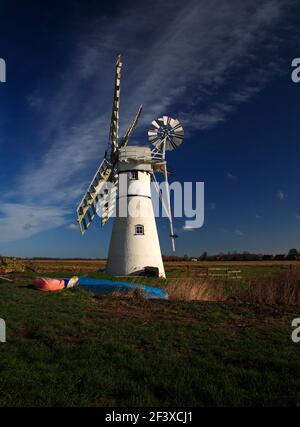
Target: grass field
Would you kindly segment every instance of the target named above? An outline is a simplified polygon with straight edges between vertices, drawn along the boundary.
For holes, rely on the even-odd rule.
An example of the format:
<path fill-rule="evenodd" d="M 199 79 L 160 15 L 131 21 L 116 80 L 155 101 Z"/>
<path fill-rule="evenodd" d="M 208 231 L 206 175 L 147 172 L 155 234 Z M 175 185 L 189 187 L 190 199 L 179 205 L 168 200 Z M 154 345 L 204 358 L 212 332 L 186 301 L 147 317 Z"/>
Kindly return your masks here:
<path fill-rule="evenodd" d="M 52 293 L 41 293 L 29 287 L 33 276 L 40 273 L 26 273 L 13 276 L 15 283 L 0 283 L 0 315 L 7 323 L 7 343 L 0 343 L 0 406 L 108 406 L 112 405 L 131 406 L 276 406 L 300 406 L 299 355 L 300 345 L 291 341 L 291 320 L 300 316 L 299 305 L 281 304 L 256 304 L 238 299 L 230 299 L 226 301 L 148 301 L 138 298 L 96 297 L 92 294 L 78 288 Z M 63 276 L 75 273 L 101 275 L 95 272 L 104 263 L 92 261 L 35 261 L 35 266 L 41 272 L 56 276 Z M 243 278 L 262 278 L 267 281 L 280 272 L 280 265 L 242 265 Z M 156 282 L 161 286 L 170 286 L 173 280 L 174 264 L 166 266 L 170 280 Z M 194 266 L 189 269 L 189 280 L 197 282 L 192 275 Z M 178 264 L 178 272 L 186 271 L 186 265 Z M 239 289 L 239 283 L 235 283 L 235 288 Z"/>

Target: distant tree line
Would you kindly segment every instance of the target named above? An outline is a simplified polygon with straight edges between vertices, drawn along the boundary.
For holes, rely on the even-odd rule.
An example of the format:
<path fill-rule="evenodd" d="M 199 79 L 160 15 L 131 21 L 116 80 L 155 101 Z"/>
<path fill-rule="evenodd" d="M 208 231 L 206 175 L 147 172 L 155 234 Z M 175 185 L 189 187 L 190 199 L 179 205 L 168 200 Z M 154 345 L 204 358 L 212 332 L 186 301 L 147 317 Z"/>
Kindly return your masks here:
<path fill-rule="evenodd" d="M 228 253 L 221 252 L 217 254 L 212 255 L 204 252 L 199 256 L 197 257 L 185 255 L 183 256 L 173 256 L 175 255 L 167 256 L 163 256 L 164 261 L 220 261 L 247 261 L 270 260 L 300 260 L 300 251 L 294 248 L 289 250 L 287 254 L 263 254 L 251 253 L 246 251 L 242 252 L 226 252 Z"/>
<path fill-rule="evenodd" d="M 261 254 L 246 252 L 248 251 L 240 252 L 235 251 L 233 252 L 220 252 L 217 254 L 209 254 L 205 251 L 199 256 L 190 256 L 186 255 L 182 256 L 169 255 L 163 255 L 163 260 L 166 261 L 223 261 L 247 261 L 270 260 L 300 260 L 300 251 L 294 248 L 289 250 L 287 254 Z M 7 259 L 11 259 L 36 260 L 46 260 L 53 261 L 57 260 L 66 261 L 105 261 L 105 258 L 61 258 L 43 257 L 25 258 L 5 257 L 0 254 L 0 263 L 3 258 Z"/>

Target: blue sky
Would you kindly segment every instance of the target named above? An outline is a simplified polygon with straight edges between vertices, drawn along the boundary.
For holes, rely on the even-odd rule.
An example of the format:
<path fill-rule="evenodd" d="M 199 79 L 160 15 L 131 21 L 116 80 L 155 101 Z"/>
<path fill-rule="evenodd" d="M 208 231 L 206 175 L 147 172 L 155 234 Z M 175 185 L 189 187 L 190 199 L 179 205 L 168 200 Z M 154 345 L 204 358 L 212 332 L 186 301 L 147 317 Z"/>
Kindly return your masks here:
<path fill-rule="evenodd" d="M 123 63 L 120 134 L 125 131 L 142 102 L 144 110 L 132 142 L 147 143 L 147 130 L 152 120 L 162 114 L 178 117 L 182 121 L 186 134 L 183 146 L 168 155 L 169 166 L 173 173 L 171 180 L 205 182 L 205 223 L 201 229 L 185 232 L 182 219 L 176 220 L 178 254 L 198 255 L 205 251 L 211 252 L 242 250 L 273 253 L 282 253 L 293 247 L 300 247 L 299 153 L 299 107 L 300 85 L 291 81 L 291 59 L 300 56 L 300 35 L 297 29 L 300 15 L 299 2 L 280 0 L 184 1 L 172 0 L 107 2 L 91 1 L 1 1 L 0 36 L 0 56 L 7 62 L 7 82 L 0 85 L 0 253 L 14 256 L 106 257 L 111 229 L 111 222 L 101 230 L 98 218 L 83 238 L 75 226 L 75 210 L 103 156 L 108 140 L 113 88 L 113 76 L 116 54 L 123 53 Z M 158 220 L 162 252 L 171 253 L 166 220 Z"/>

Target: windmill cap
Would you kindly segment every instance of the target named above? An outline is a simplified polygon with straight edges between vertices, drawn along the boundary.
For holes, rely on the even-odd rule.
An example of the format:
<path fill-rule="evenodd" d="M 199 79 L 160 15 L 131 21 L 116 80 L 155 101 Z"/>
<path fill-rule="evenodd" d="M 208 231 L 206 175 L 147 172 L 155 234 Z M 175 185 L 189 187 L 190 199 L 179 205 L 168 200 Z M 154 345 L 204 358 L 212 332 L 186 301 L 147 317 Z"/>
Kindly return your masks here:
<path fill-rule="evenodd" d="M 150 147 L 144 146 L 126 146 L 128 147 L 121 148 L 119 151 L 119 162 L 124 162 L 128 163 L 128 161 L 141 162 L 139 161 L 144 162 L 146 161 L 151 162 L 152 158 L 151 151 Z"/>

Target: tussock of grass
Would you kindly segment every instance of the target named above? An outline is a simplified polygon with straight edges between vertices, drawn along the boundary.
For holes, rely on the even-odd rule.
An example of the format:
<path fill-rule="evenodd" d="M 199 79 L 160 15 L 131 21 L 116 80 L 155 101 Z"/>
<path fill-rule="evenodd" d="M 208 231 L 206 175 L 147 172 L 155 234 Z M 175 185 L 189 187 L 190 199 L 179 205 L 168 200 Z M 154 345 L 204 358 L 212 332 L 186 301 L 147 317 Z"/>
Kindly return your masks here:
<path fill-rule="evenodd" d="M 292 273 L 282 274 L 268 278 L 254 279 L 248 282 L 236 295 L 241 300 L 253 303 L 275 304 L 300 305 L 300 281 L 299 274 L 291 272 Z"/>
<path fill-rule="evenodd" d="M 202 279 L 184 278 L 186 279 L 176 279 L 171 281 L 167 283 L 166 287 L 165 287 L 169 295 L 170 299 L 181 301 L 223 301 L 226 297 L 224 287 L 222 283 L 219 286 L 215 281 L 207 279 L 208 278 Z"/>
<path fill-rule="evenodd" d="M 186 279 L 177 279 L 167 282 L 165 287 L 171 299 L 181 301 L 224 301 L 230 299 L 235 299 L 243 302 L 265 304 L 275 304 L 300 305 L 300 276 L 298 272 L 288 272 L 274 276 L 249 279 L 242 283 L 233 283 L 229 281 L 217 281 L 208 278 L 202 279 L 184 278 Z"/>

